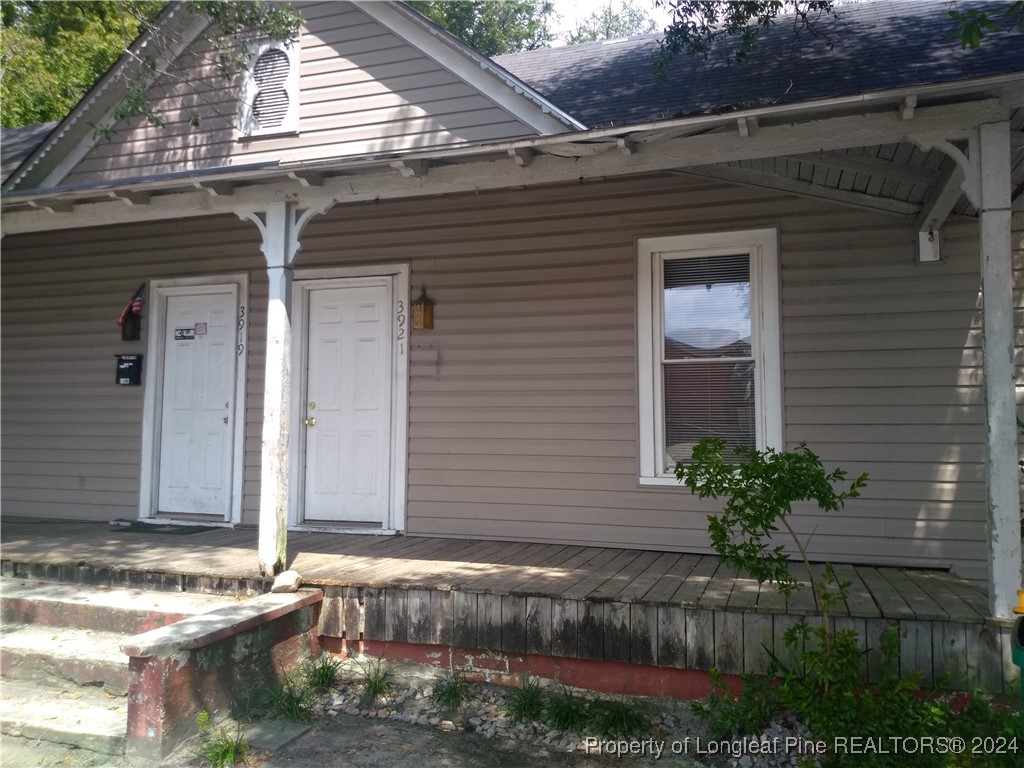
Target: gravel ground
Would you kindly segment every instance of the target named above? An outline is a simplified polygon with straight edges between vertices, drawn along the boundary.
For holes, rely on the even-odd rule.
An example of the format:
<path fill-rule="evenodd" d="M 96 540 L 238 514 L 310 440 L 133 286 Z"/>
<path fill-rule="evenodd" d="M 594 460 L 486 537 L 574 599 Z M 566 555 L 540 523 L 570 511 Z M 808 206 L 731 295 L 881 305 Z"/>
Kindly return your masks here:
<path fill-rule="evenodd" d="M 370 703 L 363 703 L 359 682 L 365 675 L 365 662 L 346 660 L 339 684 L 317 701 L 315 728 L 289 745 L 270 754 L 262 764 L 266 768 L 293 766 L 352 766 L 356 768 L 446 768 L 450 766 L 534 766 L 548 768 L 563 766 L 657 765 L 684 768 L 788 768 L 797 764 L 797 752 L 785 749 L 786 739 L 806 739 L 806 730 L 794 723 L 775 722 L 757 742 L 771 746 L 768 754 L 751 754 L 749 743 L 711 741 L 704 724 L 686 702 L 662 699 L 627 698 L 632 707 L 647 714 L 647 727 L 630 737 L 611 739 L 554 730 L 541 722 L 515 723 L 504 712 L 505 687 L 472 682 L 468 701 L 455 713 L 445 711 L 431 699 L 439 678 L 434 668 L 411 665 L 395 666 L 392 673 L 393 692 Z M 539 681 L 550 690 L 558 688 L 552 681 Z"/>
<path fill-rule="evenodd" d="M 598 767 L 655 765 L 676 768 L 789 768 L 797 765 L 798 755 L 794 749 L 786 749 L 787 739 L 807 739 L 807 731 L 797 724 L 778 720 L 759 738 L 727 742 L 711 740 L 703 721 L 693 713 L 688 703 L 669 699 L 628 698 L 623 700 L 648 714 L 646 728 L 630 737 L 611 739 L 552 730 L 542 722 L 514 723 L 505 714 L 503 705 L 506 688 L 485 683 L 471 683 L 469 701 L 456 713 L 444 711 L 435 704 L 431 695 L 439 678 L 436 668 L 414 665 L 392 667 L 393 691 L 371 704 L 363 704 L 358 683 L 365 674 L 366 661 L 344 660 L 339 683 L 329 692 L 317 697 L 312 728 L 290 743 L 270 751 L 255 750 L 248 763 L 255 768 L 522 768 Z M 29 768 L 35 766 L 72 766 L 76 768 L 135 768 L 130 762 L 54 745 L 4 738 L 0 763 L 5 768 Z M 201 765 L 193 746 L 186 744 L 161 764 L 161 768 L 192 768 Z M 767 754 L 752 754 L 751 741 L 768 746 Z M 543 686 L 556 690 L 552 681 L 540 681 Z M 271 721 L 270 730 L 281 730 Z"/>

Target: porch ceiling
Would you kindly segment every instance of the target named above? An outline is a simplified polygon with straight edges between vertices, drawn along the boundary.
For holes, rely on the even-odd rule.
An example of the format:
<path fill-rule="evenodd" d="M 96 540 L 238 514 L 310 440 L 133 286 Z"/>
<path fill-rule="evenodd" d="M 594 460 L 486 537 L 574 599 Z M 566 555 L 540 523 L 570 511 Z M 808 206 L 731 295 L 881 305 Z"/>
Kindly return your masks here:
<path fill-rule="evenodd" d="M 908 142 L 730 162 L 692 168 L 687 172 L 734 183 L 772 189 L 824 200 L 906 216 L 917 216 L 934 188 L 944 183 L 956 163 L 938 149 L 922 150 Z M 1012 154 L 1011 188 L 1014 201 L 1024 190 L 1024 109 L 1016 109 L 1011 118 Z M 978 213 L 963 194 L 951 212 L 959 215 L 973 217 Z"/>

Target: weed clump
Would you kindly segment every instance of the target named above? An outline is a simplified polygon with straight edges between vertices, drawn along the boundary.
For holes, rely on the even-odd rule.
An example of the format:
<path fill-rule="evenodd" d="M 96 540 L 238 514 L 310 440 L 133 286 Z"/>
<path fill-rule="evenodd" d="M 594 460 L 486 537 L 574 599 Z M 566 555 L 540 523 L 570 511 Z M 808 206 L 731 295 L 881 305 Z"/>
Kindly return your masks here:
<path fill-rule="evenodd" d="M 446 671 L 441 680 L 435 683 L 431 696 L 433 701 L 450 714 L 457 712 L 469 699 L 471 691 L 469 682 L 458 671 Z"/>
<path fill-rule="evenodd" d="M 204 710 L 197 715 L 197 722 L 199 729 L 198 742 L 193 751 L 194 756 L 201 764 L 210 768 L 233 768 L 239 761 L 246 763 L 251 748 L 244 736 L 242 726 L 237 723 L 233 732 L 225 726 L 218 727 L 213 725 L 208 711 Z"/>

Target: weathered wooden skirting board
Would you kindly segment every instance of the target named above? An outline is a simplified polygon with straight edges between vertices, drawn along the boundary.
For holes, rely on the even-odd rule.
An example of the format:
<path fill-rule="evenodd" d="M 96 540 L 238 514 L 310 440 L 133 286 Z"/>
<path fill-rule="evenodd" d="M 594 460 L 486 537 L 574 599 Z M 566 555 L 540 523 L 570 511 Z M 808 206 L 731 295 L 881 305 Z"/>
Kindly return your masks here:
<path fill-rule="evenodd" d="M 530 654 L 703 670 L 715 667 L 725 673 L 765 673 L 772 653 L 787 663 L 789 653 L 783 642 L 784 633 L 800 621 L 821 621 L 819 616 L 663 605 L 615 600 L 595 600 L 427 589 L 345 586 L 326 587 L 321 633 L 329 637 L 474 648 L 513 654 Z M 888 626 L 897 625 L 902 642 L 899 663 L 901 673 L 917 672 L 925 686 L 1012 692 L 1018 685 L 1018 669 L 1011 663 L 1010 627 L 992 623 L 908 618 L 851 616 L 847 614 L 829 618 L 834 630 L 855 629 L 863 650 L 862 681 L 877 682 L 881 673 L 880 638 Z"/>

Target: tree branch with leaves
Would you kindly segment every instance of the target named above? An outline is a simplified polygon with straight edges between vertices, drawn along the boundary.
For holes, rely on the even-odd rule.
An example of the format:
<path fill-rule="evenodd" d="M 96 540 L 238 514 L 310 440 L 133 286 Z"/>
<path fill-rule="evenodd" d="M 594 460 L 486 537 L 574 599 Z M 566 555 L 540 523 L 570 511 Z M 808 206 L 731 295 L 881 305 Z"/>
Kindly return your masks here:
<path fill-rule="evenodd" d="M 168 4 L 157 0 L 105 0 L 101 2 L 47 2 L 39 0 L 1 0 L 0 5 L 0 126 L 11 127 L 62 119 L 122 56 L 134 57 L 136 64 L 122 82 L 123 97 L 113 111 L 114 121 L 141 115 L 152 125 L 162 125 L 164 119 L 151 101 L 150 84 L 157 71 L 159 54 L 183 43 L 159 23 L 165 17 Z M 178 4 L 187 13 L 210 19 L 203 36 L 215 54 L 215 71 L 227 81 L 243 70 L 248 63 L 243 41 L 250 38 L 292 39 L 298 31 L 302 19 L 291 6 L 262 0 L 196 0 Z M 143 54 L 135 52 L 133 44 L 142 34 L 149 34 L 152 43 Z M 167 75 L 187 83 L 188 75 Z M 109 135 L 111 128 L 98 129 L 98 136 Z"/>

